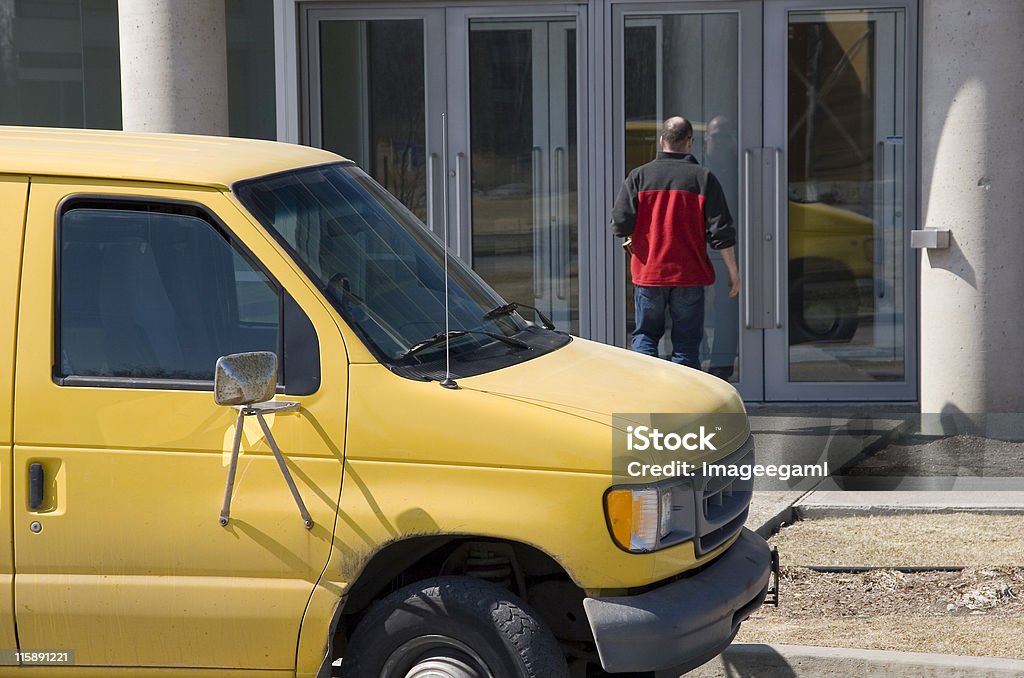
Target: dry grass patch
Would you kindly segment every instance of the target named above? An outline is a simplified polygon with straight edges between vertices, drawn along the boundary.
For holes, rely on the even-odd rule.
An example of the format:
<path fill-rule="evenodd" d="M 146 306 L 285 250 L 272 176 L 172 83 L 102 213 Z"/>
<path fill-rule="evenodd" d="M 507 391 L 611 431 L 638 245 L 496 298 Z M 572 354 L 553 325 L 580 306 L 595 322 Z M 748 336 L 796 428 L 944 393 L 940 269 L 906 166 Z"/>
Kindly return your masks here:
<path fill-rule="evenodd" d="M 786 527 L 768 541 L 779 548 L 781 564 L 793 566 L 919 566 L 1024 565 L 1024 515 L 989 515 L 974 513 L 960 513 L 828 518 L 801 521 Z"/>
<path fill-rule="evenodd" d="M 836 518 L 804 521 L 784 528 L 769 541 L 779 548 L 782 571 L 780 608 L 763 607 L 741 627 L 737 642 L 806 645 L 1024 659 L 1024 567 L 1024 517 L 969 514 L 928 514 L 920 515 Z M 888 569 L 851 573 L 821 573 L 806 568 L 810 565 L 892 567 L 963 566 L 965 570 L 952 572 L 933 571 L 906 573 Z"/>

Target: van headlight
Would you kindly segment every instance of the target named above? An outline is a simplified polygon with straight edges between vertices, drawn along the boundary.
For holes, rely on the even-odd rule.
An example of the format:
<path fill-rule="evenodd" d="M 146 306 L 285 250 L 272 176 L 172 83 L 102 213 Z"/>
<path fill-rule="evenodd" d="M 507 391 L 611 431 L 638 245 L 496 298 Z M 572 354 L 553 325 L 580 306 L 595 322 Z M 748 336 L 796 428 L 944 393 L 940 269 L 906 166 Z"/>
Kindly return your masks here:
<path fill-rule="evenodd" d="M 692 525 L 693 503 L 692 489 L 684 483 L 671 483 L 652 486 L 612 487 L 605 495 L 605 511 L 611 536 L 619 547 L 632 552 L 649 552 L 693 537 Z"/>

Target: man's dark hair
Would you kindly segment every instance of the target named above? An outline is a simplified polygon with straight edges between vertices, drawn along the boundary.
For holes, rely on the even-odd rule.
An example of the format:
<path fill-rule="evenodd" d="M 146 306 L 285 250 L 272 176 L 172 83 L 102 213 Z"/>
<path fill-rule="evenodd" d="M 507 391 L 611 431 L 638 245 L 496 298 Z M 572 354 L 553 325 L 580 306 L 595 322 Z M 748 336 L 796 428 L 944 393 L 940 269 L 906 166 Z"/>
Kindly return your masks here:
<path fill-rule="evenodd" d="M 693 128 L 691 123 L 687 119 L 680 117 L 670 117 L 664 122 L 661 136 L 666 144 L 671 147 L 675 147 L 683 145 L 693 134 Z"/>

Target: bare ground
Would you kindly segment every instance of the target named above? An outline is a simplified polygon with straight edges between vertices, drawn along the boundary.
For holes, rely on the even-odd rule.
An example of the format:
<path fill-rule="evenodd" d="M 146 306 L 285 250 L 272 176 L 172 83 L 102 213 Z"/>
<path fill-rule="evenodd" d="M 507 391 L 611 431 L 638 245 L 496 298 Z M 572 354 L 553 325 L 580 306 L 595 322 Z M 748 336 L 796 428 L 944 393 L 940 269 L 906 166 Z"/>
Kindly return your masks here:
<path fill-rule="evenodd" d="M 737 642 L 790 644 L 954 654 L 1024 659 L 1024 568 L 1024 516 L 940 515 L 864 517 L 806 521 L 785 528 L 769 542 L 779 547 L 782 572 L 780 607 L 763 607 L 741 627 Z M 859 566 L 967 566 L 963 571 L 903 573 L 891 569 L 856 573 L 824 573 L 808 570 L 806 565 Z"/>

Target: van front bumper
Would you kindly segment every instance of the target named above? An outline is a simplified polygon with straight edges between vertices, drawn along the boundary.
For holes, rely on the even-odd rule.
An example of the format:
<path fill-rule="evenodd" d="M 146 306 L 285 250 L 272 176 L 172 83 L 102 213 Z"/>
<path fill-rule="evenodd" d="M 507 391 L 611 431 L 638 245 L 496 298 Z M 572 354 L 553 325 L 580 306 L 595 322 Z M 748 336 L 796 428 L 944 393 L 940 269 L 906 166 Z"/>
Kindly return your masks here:
<path fill-rule="evenodd" d="M 684 672 L 703 664 L 721 652 L 733 639 L 741 622 L 760 607 L 766 596 L 771 568 L 771 555 L 764 539 L 744 528 L 738 538 L 723 554 L 699 573 L 639 595 L 617 597 L 585 598 L 584 605 L 604 670 L 610 672 L 655 671 L 669 669 Z"/>

